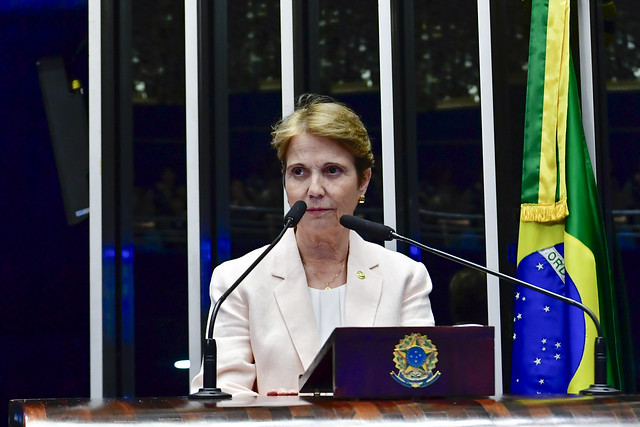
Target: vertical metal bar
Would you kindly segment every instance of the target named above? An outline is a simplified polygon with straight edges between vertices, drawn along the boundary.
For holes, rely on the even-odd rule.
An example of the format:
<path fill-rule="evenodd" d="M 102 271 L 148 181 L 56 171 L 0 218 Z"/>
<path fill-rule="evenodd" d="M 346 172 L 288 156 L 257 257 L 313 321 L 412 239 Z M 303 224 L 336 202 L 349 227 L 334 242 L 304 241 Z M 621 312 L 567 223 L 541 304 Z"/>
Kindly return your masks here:
<path fill-rule="evenodd" d="M 594 175 L 597 179 L 596 167 L 595 130 L 595 119 L 593 78 L 593 65 L 591 29 L 591 25 L 590 0 L 578 0 L 577 8 L 578 10 L 578 32 L 579 44 L 581 95 L 581 101 L 582 117 L 584 132 L 592 166 L 594 170 Z"/>
<path fill-rule="evenodd" d="M 413 0 L 392 0 L 392 27 L 393 55 L 395 59 L 393 63 L 394 103 L 394 113 L 397 117 L 394 130 L 397 180 L 396 207 L 397 211 L 397 226 L 401 233 L 410 236 L 415 240 L 420 240 L 419 214 L 417 136 L 416 75 L 414 14 L 415 10 L 415 4 Z M 416 260 L 421 260 L 421 251 L 409 249 L 409 255 Z"/>
<path fill-rule="evenodd" d="M 497 201 L 495 163 L 495 137 L 494 132 L 492 66 L 490 4 L 489 0 L 477 0 L 478 16 L 479 55 L 482 135 L 483 159 L 484 204 L 486 253 L 486 267 L 499 272 L 498 238 L 497 223 Z M 498 397 L 503 394 L 502 379 L 502 359 L 499 282 L 497 278 L 488 276 L 487 283 L 488 323 L 495 328 L 495 393 Z"/>
<path fill-rule="evenodd" d="M 290 115 L 294 110 L 295 96 L 294 49 L 293 12 L 293 0 L 280 0 L 281 58 L 281 70 L 282 116 Z M 286 195 L 285 193 L 284 200 L 284 212 L 288 211 L 289 207 Z"/>
<path fill-rule="evenodd" d="M 185 71 L 186 97 L 185 101 L 186 113 L 186 173 L 187 195 L 187 264 L 188 286 L 188 334 L 190 367 L 189 376 L 191 380 L 199 371 L 201 363 L 201 299 L 200 244 L 199 155 L 198 151 L 199 139 L 198 42 L 198 0 L 185 0 Z"/>
<path fill-rule="evenodd" d="M 90 291 L 89 295 L 90 327 L 90 398 L 100 400 L 103 396 L 103 363 L 102 274 L 102 175 L 101 171 L 102 153 L 102 142 L 101 138 L 102 128 L 101 69 L 101 0 L 90 0 L 88 4 L 89 71 L 89 84 L 91 88 L 88 95 L 89 103 L 89 204 L 90 208 L 89 227 Z"/>
<path fill-rule="evenodd" d="M 394 141 L 394 117 L 392 61 L 391 0 L 379 0 L 378 6 L 379 34 L 380 80 L 381 116 L 382 157 L 383 189 L 383 216 L 385 224 L 396 229 L 396 203 L 395 164 Z M 392 250 L 396 250 L 397 245 L 395 241 L 385 242 L 385 247 Z"/>

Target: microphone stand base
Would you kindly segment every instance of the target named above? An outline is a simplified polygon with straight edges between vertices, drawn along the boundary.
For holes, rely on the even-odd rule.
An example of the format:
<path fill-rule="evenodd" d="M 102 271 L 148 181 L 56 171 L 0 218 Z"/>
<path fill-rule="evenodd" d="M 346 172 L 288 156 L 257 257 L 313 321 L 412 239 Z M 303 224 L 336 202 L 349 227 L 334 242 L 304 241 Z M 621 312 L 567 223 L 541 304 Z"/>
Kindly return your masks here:
<path fill-rule="evenodd" d="M 191 399 L 196 399 L 196 400 L 200 399 L 205 400 L 205 399 L 212 400 L 222 400 L 231 399 L 232 397 L 230 394 L 223 392 L 218 388 L 200 388 L 198 392 L 189 395 L 188 398 Z"/>
<path fill-rule="evenodd" d="M 599 396 L 603 396 L 607 395 L 610 396 L 617 395 L 621 394 L 621 391 L 609 386 L 606 384 L 593 384 L 588 388 L 580 391 L 580 395 Z"/>

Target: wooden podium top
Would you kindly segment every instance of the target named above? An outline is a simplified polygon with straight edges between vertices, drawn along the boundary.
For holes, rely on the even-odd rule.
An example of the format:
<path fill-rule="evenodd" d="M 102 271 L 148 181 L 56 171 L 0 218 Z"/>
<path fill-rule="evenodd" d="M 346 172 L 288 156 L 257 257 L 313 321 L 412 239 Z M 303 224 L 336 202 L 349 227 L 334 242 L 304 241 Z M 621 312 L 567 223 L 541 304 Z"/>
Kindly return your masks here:
<path fill-rule="evenodd" d="M 583 425 L 640 424 L 640 395 L 622 395 L 614 397 L 594 397 L 518 398 L 514 397 L 471 399 L 459 399 L 449 398 L 422 400 L 342 400 L 320 397 L 265 397 L 234 399 L 215 403 L 190 399 L 183 397 L 115 399 L 90 400 L 81 399 L 11 400 L 9 404 L 9 426 L 62 425 L 93 423 L 107 425 L 126 423 L 144 425 L 199 423 L 215 424 L 232 422 L 241 425 L 261 421 L 278 425 L 290 423 L 297 425 L 341 425 L 346 422 L 353 423 L 374 422 L 380 426 L 430 421 L 439 425 L 499 425 L 540 424 Z"/>

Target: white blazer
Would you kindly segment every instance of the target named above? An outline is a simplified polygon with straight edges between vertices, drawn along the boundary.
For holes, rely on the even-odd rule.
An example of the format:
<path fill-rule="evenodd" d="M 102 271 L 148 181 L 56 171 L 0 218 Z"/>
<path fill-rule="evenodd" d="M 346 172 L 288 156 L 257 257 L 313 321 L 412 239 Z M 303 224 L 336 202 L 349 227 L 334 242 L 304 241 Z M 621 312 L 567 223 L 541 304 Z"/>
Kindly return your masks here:
<path fill-rule="evenodd" d="M 231 394 L 266 394 L 270 391 L 281 389 L 298 391 L 298 377 L 305 372 L 322 346 L 320 340 L 304 270 L 293 230 L 288 230 L 282 239 L 245 279 L 221 306 L 215 323 L 214 332 L 218 351 L 217 386 Z M 345 303 L 344 326 L 366 327 L 377 326 L 433 326 L 434 321 L 429 298 L 432 282 L 424 265 L 402 254 L 364 240 L 352 230 L 350 236 Z M 212 306 L 262 252 L 265 248 L 259 248 L 237 259 L 221 263 L 213 272 L 210 288 Z M 202 371 L 192 381 L 192 391 L 197 391 L 202 385 Z"/>

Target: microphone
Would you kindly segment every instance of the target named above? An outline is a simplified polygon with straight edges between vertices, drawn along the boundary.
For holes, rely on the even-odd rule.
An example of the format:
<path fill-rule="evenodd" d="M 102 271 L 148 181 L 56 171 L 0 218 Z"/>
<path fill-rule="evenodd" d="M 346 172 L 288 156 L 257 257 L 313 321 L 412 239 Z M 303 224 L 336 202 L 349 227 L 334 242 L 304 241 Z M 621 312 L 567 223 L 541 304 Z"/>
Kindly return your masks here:
<path fill-rule="evenodd" d="M 284 223 L 285 229 L 295 227 L 301 219 L 307 209 L 307 205 L 304 201 L 300 200 L 295 202 L 289 211 L 285 214 L 284 219 Z"/>
<path fill-rule="evenodd" d="M 213 333 L 214 323 L 221 305 L 246 277 L 271 250 L 281 239 L 288 229 L 296 226 L 306 211 L 307 206 L 304 201 L 298 200 L 287 213 L 284 218 L 284 226 L 281 232 L 274 240 L 247 269 L 221 296 L 214 305 L 206 335 L 205 346 L 203 353 L 203 387 L 197 392 L 189 395 L 189 399 L 207 399 L 220 400 L 233 398 L 230 394 L 224 392 L 216 386 L 217 370 L 217 348 Z"/>
<path fill-rule="evenodd" d="M 389 241 L 393 239 L 392 233 L 395 231 L 391 227 L 350 215 L 343 215 L 340 219 L 341 225 L 348 229 L 353 230 L 361 234 L 365 234 L 373 238 L 385 240 Z"/>
<path fill-rule="evenodd" d="M 579 393 L 586 395 L 612 395 L 617 394 L 621 392 L 607 384 L 607 354 L 606 343 L 599 320 L 589 308 L 580 302 L 502 273 L 434 248 L 428 246 L 398 234 L 391 227 L 349 215 L 343 215 L 340 219 L 340 223 L 346 228 L 365 234 L 377 239 L 401 241 L 468 267 L 499 278 L 511 283 L 518 284 L 524 287 L 562 301 L 578 308 L 585 312 L 594 322 L 597 332 L 595 343 L 594 378 L 594 384 Z"/>

